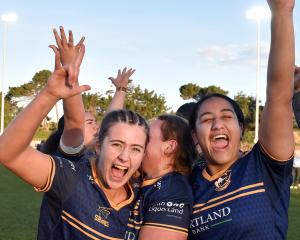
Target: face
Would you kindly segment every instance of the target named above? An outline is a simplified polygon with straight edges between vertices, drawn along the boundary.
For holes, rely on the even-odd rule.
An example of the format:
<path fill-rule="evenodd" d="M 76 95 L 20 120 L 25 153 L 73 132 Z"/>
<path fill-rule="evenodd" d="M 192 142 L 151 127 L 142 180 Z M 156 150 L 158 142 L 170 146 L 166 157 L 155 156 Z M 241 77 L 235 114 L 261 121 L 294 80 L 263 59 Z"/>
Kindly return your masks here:
<path fill-rule="evenodd" d="M 163 155 L 163 149 L 164 143 L 162 140 L 161 126 L 163 122 L 160 120 L 154 120 L 150 125 L 150 131 L 149 133 L 150 137 L 148 145 L 147 143 L 146 153 L 142 163 L 143 170 L 146 174 L 148 176 L 152 176 L 158 172 L 159 171 L 159 167 L 161 167 L 161 162 Z"/>
<path fill-rule="evenodd" d="M 222 98 L 216 97 L 212 97 L 205 101 L 198 110 L 197 118 L 196 123 L 196 136 L 199 142 L 202 151 L 206 159 L 208 164 L 218 165 L 220 166 L 229 164 L 233 162 L 238 159 L 239 153 L 241 133 L 241 128 L 238 121 L 237 117 L 232 106 L 229 102 Z"/>
<path fill-rule="evenodd" d="M 85 114 L 85 135 L 84 142 L 86 146 L 93 145 L 93 144 L 95 141 L 97 134 L 97 132 L 99 128 L 99 124 L 97 123 L 95 118 L 91 113 L 87 112 Z"/>
<path fill-rule="evenodd" d="M 112 189 L 117 189 L 123 187 L 129 180 L 132 175 L 136 172 L 140 165 L 145 153 L 146 134 L 143 127 L 136 125 L 132 125 L 125 123 L 115 123 L 109 130 L 107 135 L 104 139 L 99 148 L 99 159 L 97 167 L 97 171 L 100 175 L 103 181 L 106 186 Z"/>

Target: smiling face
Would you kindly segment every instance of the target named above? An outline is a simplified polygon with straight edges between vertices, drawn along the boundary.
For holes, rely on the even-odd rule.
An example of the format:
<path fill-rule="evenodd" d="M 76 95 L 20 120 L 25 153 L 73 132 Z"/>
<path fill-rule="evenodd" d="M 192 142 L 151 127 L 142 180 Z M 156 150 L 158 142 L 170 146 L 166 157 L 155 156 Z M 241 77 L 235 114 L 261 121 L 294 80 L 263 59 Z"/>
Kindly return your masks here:
<path fill-rule="evenodd" d="M 242 132 L 241 128 L 234 110 L 231 104 L 225 99 L 218 97 L 211 97 L 203 102 L 198 110 L 195 127 L 196 128 L 195 133 L 207 162 L 208 165 L 214 165 L 221 168 L 231 164 L 238 159 L 239 156 L 240 140 Z"/>
<path fill-rule="evenodd" d="M 97 134 L 98 128 L 99 130 L 99 125 L 96 121 L 95 117 L 89 112 L 85 112 L 85 133 L 84 142 L 85 146 L 94 145 L 96 136 Z"/>
<path fill-rule="evenodd" d="M 117 189 L 122 187 L 128 182 L 132 175 L 136 172 L 139 167 L 144 156 L 146 140 L 146 135 L 145 131 L 143 127 L 136 124 L 131 124 L 119 122 L 120 123 L 116 123 L 109 128 L 108 132 L 100 146 L 99 153 L 99 157 L 97 167 L 97 172 L 104 184 L 109 188 L 113 189 Z"/>

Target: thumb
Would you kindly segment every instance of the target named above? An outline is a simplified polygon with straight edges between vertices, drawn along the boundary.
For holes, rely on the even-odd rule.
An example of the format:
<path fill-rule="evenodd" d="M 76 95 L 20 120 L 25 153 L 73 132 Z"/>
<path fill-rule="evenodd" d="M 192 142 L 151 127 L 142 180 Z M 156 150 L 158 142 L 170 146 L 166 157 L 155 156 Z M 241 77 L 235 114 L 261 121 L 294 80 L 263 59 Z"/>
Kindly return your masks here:
<path fill-rule="evenodd" d="M 54 70 L 56 70 L 60 68 L 61 68 L 61 64 L 62 66 L 60 58 L 60 53 L 57 47 L 53 45 L 49 45 L 49 49 L 50 47 L 53 51 L 55 55 L 55 65 Z"/>
<path fill-rule="evenodd" d="M 88 91 L 92 88 L 88 85 L 83 85 L 79 86 L 75 88 L 74 89 L 75 96 L 77 94 L 79 94 L 83 92 Z"/>

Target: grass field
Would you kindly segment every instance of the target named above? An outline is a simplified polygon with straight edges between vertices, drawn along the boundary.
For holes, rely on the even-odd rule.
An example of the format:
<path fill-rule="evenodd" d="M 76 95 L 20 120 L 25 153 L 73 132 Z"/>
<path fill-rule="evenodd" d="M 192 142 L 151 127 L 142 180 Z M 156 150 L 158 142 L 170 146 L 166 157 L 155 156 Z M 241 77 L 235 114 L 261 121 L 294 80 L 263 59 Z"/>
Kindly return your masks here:
<path fill-rule="evenodd" d="M 32 187 L 24 183 L 3 167 L 0 164 L 0 240 L 29 240 L 36 239 L 36 232 L 39 212 L 39 208 L 42 194 L 35 193 Z M 295 190 L 292 192 L 289 219 L 289 227 L 288 240 L 300 240 L 300 190 Z"/>

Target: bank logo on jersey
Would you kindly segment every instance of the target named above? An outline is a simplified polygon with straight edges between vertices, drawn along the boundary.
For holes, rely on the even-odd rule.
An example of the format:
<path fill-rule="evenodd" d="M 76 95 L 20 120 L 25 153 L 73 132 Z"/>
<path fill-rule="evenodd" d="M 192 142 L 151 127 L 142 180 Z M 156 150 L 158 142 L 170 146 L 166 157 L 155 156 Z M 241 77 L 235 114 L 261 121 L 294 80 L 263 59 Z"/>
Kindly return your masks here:
<path fill-rule="evenodd" d="M 216 188 L 215 187 L 215 191 L 222 191 L 226 189 L 229 185 L 231 182 L 231 170 L 227 170 L 221 177 L 216 180 L 214 184 L 215 184 Z"/>
<path fill-rule="evenodd" d="M 108 227 L 110 226 L 108 219 L 108 217 L 110 214 L 110 208 L 109 208 L 98 206 L 97 210 L 96 208 L 97 213 L 95 214 L 94 219 L 96 221 L 103 225 L 103 226 Z"/>

